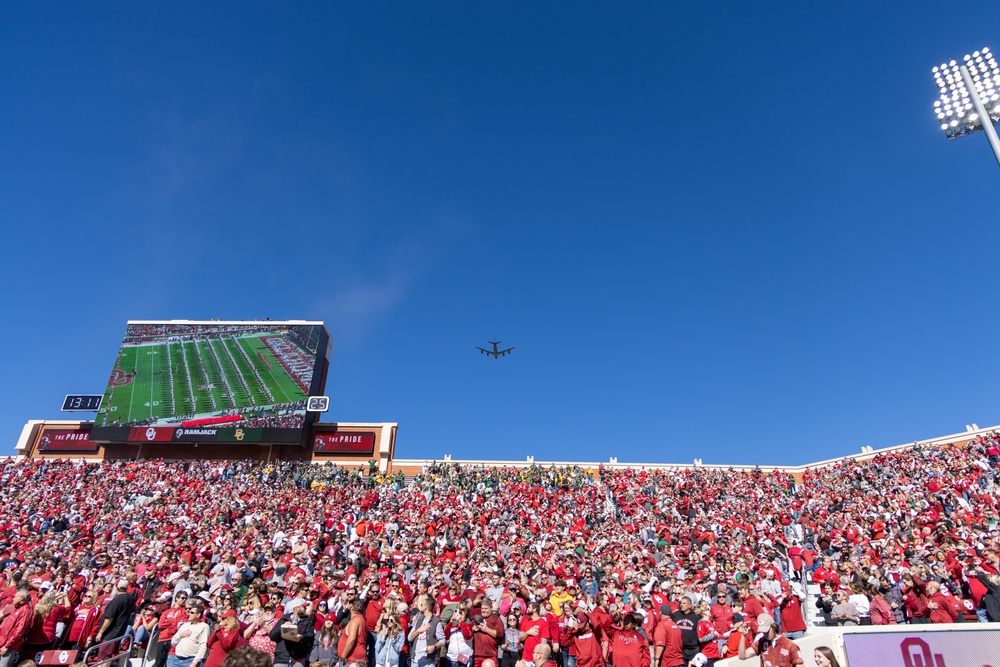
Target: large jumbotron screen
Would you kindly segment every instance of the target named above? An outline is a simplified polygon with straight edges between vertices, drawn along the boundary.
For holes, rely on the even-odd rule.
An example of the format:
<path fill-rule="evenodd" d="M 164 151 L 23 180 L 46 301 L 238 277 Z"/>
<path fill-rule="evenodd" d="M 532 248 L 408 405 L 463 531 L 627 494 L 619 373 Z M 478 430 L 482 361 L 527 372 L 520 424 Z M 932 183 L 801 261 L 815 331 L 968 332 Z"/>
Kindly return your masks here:
<path fill-rule="evenodd" d="M 129 322 L 90 437 L 96 442 L 177 442 L 300 443 L 307 422 L 306 399 L 321 392 L 330 337 L 322 323 L 284 322 Z"/>

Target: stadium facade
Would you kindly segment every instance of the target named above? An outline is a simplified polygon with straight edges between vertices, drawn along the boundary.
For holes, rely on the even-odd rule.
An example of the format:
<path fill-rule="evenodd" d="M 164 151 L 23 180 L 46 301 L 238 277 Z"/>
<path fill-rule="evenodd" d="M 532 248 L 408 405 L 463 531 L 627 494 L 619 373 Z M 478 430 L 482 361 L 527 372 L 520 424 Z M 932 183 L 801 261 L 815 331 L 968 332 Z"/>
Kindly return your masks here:
<path fill-rule="evenodd" d="M 255 443 L 242 444 L 190 441 L 106 443 L 89 440 L 94 422 L 74 420 L 31 420 L 25 424 L 15 449 L 16 456 L 32 459 L 81 458 L 89 461 L 155 459 L 175 460 L 179 459 L 226 460 L 251 459 L 264 462 L 283 460 L 292 461 L 330 462 L 345 465 L 360 464 L 375 460 L 383 473 L 391 470 L 395 447 L 397 423 L 315 423 L 306 435 L 306 446 L 283 444 Z"/>
<path fill-rule="evenodd" d="M 967 427 L 966 431 L 880 449 L 865 447 L 857 454 L 823 460 L 799 466 L 706 464 L 699 460 L 688 463 L 648 462 L 624 462 L 613 456 L 606 461 L 551 461 L 529 456 L 521 460 L 491 460 L 455 459 L 447 453 L 440 458 L 399 458 L 395 457 L 398 424 L 391 422 L 362 423 L 358 422 L 316 422 L 308 431 L 304 446 L 257 444 L 225 444 L 204 442 L 97 443 L 88 439 L 94 422 L 77 420 L 30 420 L 24 426 L 15 448 L 16 457 L 31 459 L 83 458 L 89 461 L 154 459 L 175 460 L 181 459 L 224 460 L 252 459 L 265 462 L 282 460 L 337 464 L 347 466 L 366 464 L 374 460 L 382 473 L 402 472 L 406 475 L 415 475 L 432 462 L 456 463 L 461 465 L 512 468 L 536 466 L 579 466 L 589 470 L 638 468 L 653 469 L 674 469 L 711 468 L 742 471 L 758 469 L 784 472 L 798 479 L 809 469 L 829 466 L 848 460 L 865 461 L 882 454 L 908 449 L 915 446 L 964 446 L 978 437 L 1000 430 L 1000 425 L 983 428 Z"/>

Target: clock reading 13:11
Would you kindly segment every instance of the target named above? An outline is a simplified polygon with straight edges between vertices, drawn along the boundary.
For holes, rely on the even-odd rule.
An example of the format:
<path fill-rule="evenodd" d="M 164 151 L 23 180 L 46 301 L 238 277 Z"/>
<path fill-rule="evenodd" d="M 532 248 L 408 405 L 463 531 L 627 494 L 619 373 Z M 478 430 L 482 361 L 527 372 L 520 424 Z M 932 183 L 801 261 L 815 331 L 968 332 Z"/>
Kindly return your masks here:
<path fill-rule="evenodd" d="M 83 412 L 94 412 L 98 411 L 104 395 L 71 395 L 66 396 L 62 407 L 62 411 L 67 412 L 72 412 L 76 411 Z"/>

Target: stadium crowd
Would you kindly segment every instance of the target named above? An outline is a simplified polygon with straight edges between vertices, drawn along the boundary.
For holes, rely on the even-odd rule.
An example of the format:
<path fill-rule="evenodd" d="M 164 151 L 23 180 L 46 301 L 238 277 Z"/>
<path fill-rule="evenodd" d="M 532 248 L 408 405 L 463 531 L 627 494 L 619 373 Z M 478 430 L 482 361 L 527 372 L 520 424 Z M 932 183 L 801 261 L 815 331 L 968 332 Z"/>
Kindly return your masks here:
<path fill-rule="evenodd" d="M 198 324 L 185 325 L 176 323 L 148 324 L 129 324 L 127 328 L 124 343 L 130 344 L 148 342 L 152 340 L 166 339 L 177 342 L 207 340 L 228 334 L 235 335 L 246 335 L 250 333 L 267 333 L 279 331 L 283 331 L 286 327 L 278 328 L 272 325 L 248 322 L 225 325 L 217 324 L 208 325 Z"/>
<path fill-rule="evenodd" d="M 8 461 L 0 462 L 0 571 L 0 667 L 11 667 L 40 649 L 101 647 L 101 656 L 115 651 L 109 640 L 128 634 L 153 651 L 157 667 L 217 667 L 244 644 L 267 655 L 267 664 L 369 667 L 512 667 L 556 663 L 564 667 L 665 667 L 711 664 L 721 657 L 783 654 L 774 664 L 801 664 L 793 640 L 807 630 L 803 606 L 816 605 L 827 623 L 837 625 L 1000 621 L 1000 566 L 996 488 L 1000 449 L 995 435 L 963 446 L 917 447 L 812 469 L 799 480 L 779 472 L 693 469 L 474 468 L 430 463 L 409 484 L 398 474 L 383 477 L 373 465 L 352 468 L 294 463 L 264 464 L 247 461 L 128 462 Z M 820 583 L 823 595 L 807 600 L 806 583 Z"/>

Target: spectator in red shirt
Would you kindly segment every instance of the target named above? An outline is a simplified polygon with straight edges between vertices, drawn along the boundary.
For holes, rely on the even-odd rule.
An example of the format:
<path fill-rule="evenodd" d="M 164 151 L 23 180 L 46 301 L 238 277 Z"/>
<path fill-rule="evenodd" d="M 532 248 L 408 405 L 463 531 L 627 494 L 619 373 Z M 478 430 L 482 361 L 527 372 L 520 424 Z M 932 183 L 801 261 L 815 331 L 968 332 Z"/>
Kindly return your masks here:
<path fill-rule="evenodd" d="M 743 615 L 739 613 L 734 613 L 732 630 L 725 643 L 720 650 L 721 657 L 726 659 L 736 657 L 738 654 L 739 645 L 742 638 L 742 630 L 746 625 Z"/>
<path fill-rule="evenodd" d="M 612 617 L 609 612 L 610 599 L 607 592 L 602 591 L 597 595 L 595 608 L 590 612 L 589 616 L 590 624 L 596 635 L 598 640 L 603 644 L 610 639 L 610 631 L 612 627 L 613 621 Z"/>
<path fill-rule="evenodd" d="M 165 667 L 168 654 L 171 648 L 171 640 L 181 623 L 187 622 L 186 604 L 190 594 L 185 590 L 180 590 L 175 594 L 173 605 L 161 613 L 158 622 L 159 631 L 155 667 Z M 96 634 L 96 627 L 93 632 Z"/>
<path fill-rule="evenodd" d="M 796 584 L 795 588 L 785 582 L 782 586 L 782 594 L 779 605 L 779 611 L 781 618 L 781 628 L 784 635 L 790 639 L 796 639 L 805 635 L 807 629 L 804 618 L 802 604 L 806 600 L 806 595 Z"/>
<path fill-rule="evenodd" d="M 13 667 L 18 664 L 21 649 L 33 616 L 33 609 L 30 603 L 30 594 L 25 590 L 20 590 L 15 593 L 12 602 L 14 609 L 0 621 L 0 667 Z"/>
<path fill-rule="evenodd" d="M 528 615 L 522 619 L 519 629 L 521 641 L 523 645 L 522 654 L 528 656 L 533 655 L 535 647 L 538 643 L 550 643 L 549 623 L 540 616 L 540 602 L 532 601 L 528 606 Z"/>
<path fill-rule="evenodd" d="M 824 557 L 821 562 L 821 565 L 813 572 L 812 579 L 814 583 L 821 584 L 825 581 L 829 581 L 835 588 L 840 586 L 840 577 L 830 557 Z"/>
<path fill-rule="evenodd" d="M 622 626 L 612 632 L 612 638 L 608 657 L 613 667 L 650 667 L 651 663 L 648 644 L 645 638 L 636 629 L 641 626 L 641 615 L 628 613 L 622 615 Z"/>
<path fill-rule="evenodd" d="M 707 658 L 706 667 L 712 667 L 721 656 L 718 646 L 719 636 L 715 627 L 711 620 L 711 610 L 707 603 L 702 602 L 697 609 L 701 619 L 697 626 L 697 632 L 699 644 L 699 653 L 703 655 Z"/>
<path fill-rule="evenodd" d="M 725 589 L 720 586 L 716 598 L 716 604 L 712 605 L 710 619 L 716 628 L 720 635 L 728 635 L 732 627 L 732 623 L 733 611 L 732 607 L 728 602 L 728 595 Z"/>
<path fill-rule="evenodd" d="M 498 615 L 494 614 L 492 603 L 484 598 L 480 608 L 480 618 L 473 617 L 473 627 L 474 667 L 481 667 L 484 660 L 488 659 L 495 660 L 498 653 L 498 649 L 503 640 L 505 632 L 503 622 Z"/>
<path fill-rule="evenodd" d="M 772 667 L 788 667 L 805 664 L 800 654 L 798 646 L 792 641 L 778 632 L 777 626 L 769 615 L 763 614 L 757 620 L 759 632 L 751 641 L 748 637 L 748 627 L 743 627 L 740 633 L 740 639 L 738 653 L 740 660 L 746 660 L 755 656 L 760 656 L 763 664 Z"/>
<path fill-rule="evenodd" d="M 94 603 L 95 595 L 88 591 L 83 593 L 80 604 L 75 610 L 67 639 L 69 650 L 85 648 L 90 645 L 97 630 L 97 621 L 100 617 L 100 610 Z"/>
<path fill-rule="evenodd" d="M 755 591 L 746 583 L 741 583 L 738 588 L 738 595 L 743 604 L 743 609 L 742 613 L 751 633 L 755 635 L 757 631 L 756 620 L 762 614 L 767 614 L 767 612 L 757 596 Z"/>
<path fill-rule="evenodd" d="M 928 581 L 926 587 L 930 623 L 954 623 L 958 621 L 958 613 L 953 603 L 953 598 L 944 595 L 941 590 L 941 585 L 936 581 Z"/>
<path fill-rule="evenodd" d="M 25 640 L 24 649 L 26 653 L 32 654 L 53 648 L 56 640 L 56 625 L 69 617 L 71 610 L 65 593 L 52 591 L 49 583 L 45 581 L 46 592 L 35 606 L 31 625 Z"/>
<path fill-rule="evenodd" d="M 669 606 L 665 605 L 661 608 L 660 620 L 654 630 L 653 641 L 653 667 L 683 667 L 685 663 L 683 649 L 683 635 L 681 630 L 671 618 Z"/>
<path fill-rule="evenodd" d="M 576 657 L 576 667 L 606 667 L 600 643 L 590 624 L 587 614 L 579 613 L 576 616 L 576 624 L 571 633 L 571 637 Z"/>
<path fill-rule="evenodd" d="M 904 593 L 904 602 L 911 624 L 923 624 L 930 623 L 930 609 L 927 604 L 926 585 L 918 578 L 908 573 L 902 576 L 902 585 Z"/>

